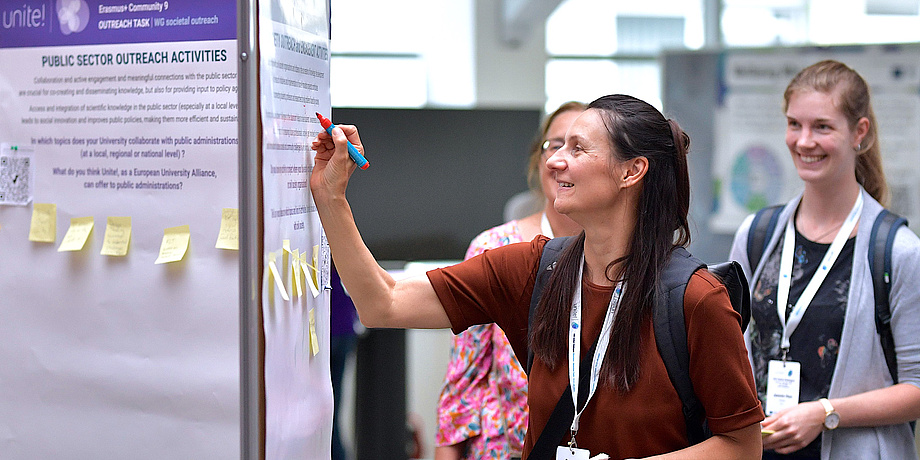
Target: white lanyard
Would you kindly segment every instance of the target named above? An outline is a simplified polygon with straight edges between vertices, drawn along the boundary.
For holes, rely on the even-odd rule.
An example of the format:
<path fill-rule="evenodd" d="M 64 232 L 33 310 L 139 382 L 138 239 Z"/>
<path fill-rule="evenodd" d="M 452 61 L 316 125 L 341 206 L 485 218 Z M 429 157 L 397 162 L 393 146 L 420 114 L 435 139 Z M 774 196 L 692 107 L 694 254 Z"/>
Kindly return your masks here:
<path fill-rule="evenodd" d="M 855 226 L 861 213 L 863 202 L 862 194 L 860 193 L 851 211 L 839 230 L 832 243 L 825 254 L 817 270 L 794 306 L 787 321 L 785 316 L 789 295 L 794 254 L 795 239 L 794 220 L 795 213 L 793 212 L 786 224 L 777 289 L 777 310 L 783 329 L 781 346 L 784 361 L 790 346 L 790 338 L 799 324 L 807 309 L 837 258 Z"/>
<path fill-rule="evenodd" d="M 578 390 L 579 384 L 580 362 L 581 328 L 582 328 L 581 315 L 582 281 L 584 262 L 584 256 L 582 256 L 578 276 L 578 281 L 573 299 L 570 317 L 569 352 L 569 380 L 575 409 L 575 413 L 571 427 L 572 434 L 569 447 L 575 447 L 575 435 L 578 430 L 580 416 L 595 392 L 599 379 L 600 370 L 608 345 L 612 325 L 618 309 L 623 287 L 623 283 L 618 283 L 614 288 L 600 333 L 592 361 L 590 378 L 589 393 L 583 408 L 578 411 Z"/>
<path fill-rule="evenodd" d="M 551 227 L 545 212 L 541 216 L 541 233 L 549 238 L 555 238 Z"/>

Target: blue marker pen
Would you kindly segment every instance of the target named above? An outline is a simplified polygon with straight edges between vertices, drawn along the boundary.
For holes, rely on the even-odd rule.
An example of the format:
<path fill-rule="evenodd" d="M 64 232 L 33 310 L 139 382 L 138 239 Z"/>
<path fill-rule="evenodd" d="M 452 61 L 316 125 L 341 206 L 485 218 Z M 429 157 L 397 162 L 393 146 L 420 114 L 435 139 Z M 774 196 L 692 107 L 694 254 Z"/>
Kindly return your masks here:
<path fill-rule="evenodd" d="M 360 169 L 364 170 L 369 167 L 369 163 L 363 155 L 349 142 L 347 142 L 347 146 L 348 152 L 352 160 L 357 164 Z M 330 120 L 316 111 L 316 116 L 327 133 L 332 134 L 332 129 L 336 127 Z"/>

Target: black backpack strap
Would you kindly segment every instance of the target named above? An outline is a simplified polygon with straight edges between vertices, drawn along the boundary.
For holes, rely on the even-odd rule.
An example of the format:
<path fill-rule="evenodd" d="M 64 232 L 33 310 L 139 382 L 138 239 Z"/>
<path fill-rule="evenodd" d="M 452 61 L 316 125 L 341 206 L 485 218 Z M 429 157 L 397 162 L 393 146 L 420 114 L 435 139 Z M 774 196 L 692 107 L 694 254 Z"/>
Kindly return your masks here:
<path fill-rule="evenodd" d="M 737 261 L 728 261 L 720 263 L 707 265 L 708 271 L 721 281 L 726 288 L 732 306 L 741 316 L 740 321 L 741 331 L 745 332 L 751 317 L 751 303 L 749 287 L 748 283 L 741 266 Z"/>
<path fill-rule="evenodd" d="M 571 237 L 559 237 L 550 239 L 545 245 L 543 249 L 532 295 L 530 304 L 528 322 L 528 339 L 541 294 L 563 249 L 565 248 Z M 528 345 L 528 358 L 524 371 L 529 374 L 534 358 L 533 352 Z"/>
<path fill-rule="evenodd" d="M 664 363 L 673 386 L 681 399 L 687 430 L 688 442 L 693 445 L 711 436 L 705 424 L 705 413 L 701 404 L 695 394 L 689 373 L 689 356 L 685 324 L 683 299 L 685 290 L 690 278 L 695 271 L 706 265 L 692 256 L 682 247 L 678 247 L 672 253 L 670 259 L 661 274 L 660 288 L 653 316 L 655 337 L 659 353 Z"/>
<path fill-rule="evenodd" d="M 771 238 L 776 227 L 779 216 L 784 206 L 782 205 L 777 205 L 760 209 L 755 215 L 748 233 L 747 246 L 748 259 L 751 272 L 755 271 Z"/>
<path fill-rule="evenodd" d="M 556 447 L 560 445 L 565 436 L 569 432 L 574 417 L 575 409 L 572 398 L 571 386 L 567 385 L 545 426 L 530 452 L 527 460 L 555 459 Z M 584 407 L 589 391 L 589 378 L 591 362 L 597 346 L 598 340 L 596 339 L 580 363 L 579 396 L 579 407 Z"/>
<path fill-rule="evenodd" d="M 551 415 L 529 454 L 528 459 L 538 460 L 555 458 L 556 447 L 560 445 L 571 426 L 575 410 L 572 398 L 571 386 L 567 385 L 566 389 L 560 397 Z M 543 249 L 534 288 L 531 299 L 528 322 L 528 335 L 530 330 L 542 292 L 549 278 L 562 251 L 570 241 L 572 237 L 557 237 L 547 242 Z M 597 338 L 580 363 L 579 398 L 579 406 L 583 406 L 587 397 L 591 360 L 597 345 Z M 534 355 L 532 350 L 528 346 L 528 359 L 525 370 L 528 374 L 532 366 Z"/>
<path fill-rule="evenodd" d="M 886 362 L 894 382 L 898 384 L 898 374 L 893 335 L 891 328 L 891 316 L 889 296 L 891 287 L 892 251 L 895 235 L 899 227 L 907 224 L 906 219 L 884 209 L 874 221 L 869 240 L 868 259 L 873 283 L 875 303 L 875 320 Z"/>

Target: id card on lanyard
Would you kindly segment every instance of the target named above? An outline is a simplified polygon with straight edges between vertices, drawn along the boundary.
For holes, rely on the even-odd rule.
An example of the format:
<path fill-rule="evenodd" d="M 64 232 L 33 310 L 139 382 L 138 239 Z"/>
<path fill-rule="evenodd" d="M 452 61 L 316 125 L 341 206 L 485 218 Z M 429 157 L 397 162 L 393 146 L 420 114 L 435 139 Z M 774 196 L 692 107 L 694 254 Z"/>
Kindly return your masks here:
<path fill-rule="evenodd" d="M 837 258 L 857 223 L 863 206 L 863 198 L 860 192 L 853 207 L 821 261 L 817 270 L 810 280 L 787 318 L 786 315 L 791 281 L 795 242 L 794 212 L 786 223 L 780 263 L 780 269 L 777 284 L 777 297 L 776 306 L 780 322 L 783 327 L 781 346 L 782 360 L 770 360 L 768 371 L 766 414 L 770 415 L 788 407 L 798 404 L 801 378 L 801 364 L 786 359 L 790 346 L 790 338 L 801 321 L 807 309 Z"/>
<path fill-rule="evenodd" d="M 584 449 L 566 446 L 558 446 L 555 459 L 558 460 L 590 460 L 590 454 L 588 450 Z"/>
<path fill-rule="evenodd" d="M 569 380 L 575 411 L 571 428 L 571 438 L 568 446 L 558 446 L 556 455 L 557 459 L 575 460 L 588 459 L 590 453 L 586 450 L 578 448 L 575 440 L 579 425 L 580 416 L 592 398 L 597 388 L 601 366 L 606 353 L 613 323 L 618 309 L 624 283 L 619 283 L 615 286 L 608 305 L 604 321 L 599 334 L 598 341 L 591 364 L 589 386 L 589 392 L 582 410 L 578 410 L 578 391 L 579 387 L 582 317 L 582 280 L 584 263 L 584 255 L 579 266 L 578 281 L 572 301 L 572 306 L 570 314 L 570 328 L 568 348 L 569 355 L 568 366 Z"/>

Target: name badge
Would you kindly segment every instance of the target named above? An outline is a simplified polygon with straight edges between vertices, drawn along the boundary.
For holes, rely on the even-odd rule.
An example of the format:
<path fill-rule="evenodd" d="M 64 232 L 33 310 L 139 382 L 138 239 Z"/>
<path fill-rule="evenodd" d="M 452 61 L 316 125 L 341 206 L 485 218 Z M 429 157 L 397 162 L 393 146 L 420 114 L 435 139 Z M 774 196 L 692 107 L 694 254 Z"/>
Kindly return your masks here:
<path fill-rule="evenodd" d="M 767 398 L 765 411 L 767 415 L 771 415 L 786 408 L 794 406 L 799 403 L 800 384 L 801 382 L 800 374 L 801 364 L 797 362 L 792 361 L 770 360 L 768 368 Z"/>
<path fill-rule="evenodd" d="M 556 460 L 589 460 L 590 454 L 588 450 L 579 448 L 572 448 L 565 446 L 558 446 L 556 453 Z"/>

